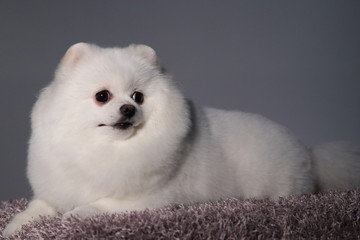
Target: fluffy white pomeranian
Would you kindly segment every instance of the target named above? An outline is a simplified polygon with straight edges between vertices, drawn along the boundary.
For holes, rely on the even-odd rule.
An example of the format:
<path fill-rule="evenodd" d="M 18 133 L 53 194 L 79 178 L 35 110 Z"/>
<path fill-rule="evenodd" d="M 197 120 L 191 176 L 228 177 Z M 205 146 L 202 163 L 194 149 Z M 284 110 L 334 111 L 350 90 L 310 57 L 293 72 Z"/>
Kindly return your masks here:
<path fill-rule="evenodd" d="M 14 217 L 4 231 L 5 236 L 12 234 L 23 225 L 44 215 L 54 216 L 60 213 L 65 217 L 73 216 L 85 217 L 97 214 L 156 208 L 175 203 L 189 203 L 216 200 L 229 197 L 256 198 L 272 198 L 309 193 L 319 190 L 355 188 L 360 186 L 360 147 L 345 143 L 330 143 L 311 149 L 305 147 L 283 127 L 257 114 L 196 107 L 186 99 L 173 82 L 161 69 L 155 51 L 146 45 L 131 45 L 125 48 L 101 48 L 95 45 L 78 42 L 68 50 L 57 69 L 54 80 L 41 93 L 32 111 L 32 133 L 29 145 L 27 174 L 35 195 L 26 210 Z"/>

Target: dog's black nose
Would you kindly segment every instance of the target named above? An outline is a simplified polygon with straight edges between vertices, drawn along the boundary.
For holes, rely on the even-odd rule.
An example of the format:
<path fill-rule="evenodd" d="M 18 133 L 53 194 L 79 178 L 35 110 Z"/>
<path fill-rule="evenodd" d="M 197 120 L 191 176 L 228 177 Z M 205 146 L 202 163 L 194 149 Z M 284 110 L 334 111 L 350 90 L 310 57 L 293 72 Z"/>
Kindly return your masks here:
<path fill-rule="evenodd" d="M 125 104 L 120 107 L 120 111 L 122 115 L 128 118 L 130 118 L 134 116 L 136 112 L 136 109 L 133 105 L 129 104 Z"/>

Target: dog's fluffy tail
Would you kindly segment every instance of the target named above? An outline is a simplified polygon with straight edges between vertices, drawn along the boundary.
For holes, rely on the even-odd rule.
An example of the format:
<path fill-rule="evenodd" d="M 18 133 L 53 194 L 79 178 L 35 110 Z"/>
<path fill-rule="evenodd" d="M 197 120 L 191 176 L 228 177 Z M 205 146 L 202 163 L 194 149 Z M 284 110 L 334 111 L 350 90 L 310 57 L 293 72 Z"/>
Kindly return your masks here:
<path fill-rule="evenodd" d="M 314 147 L 312 151 L 314 158 L 314 168 L 315 180 L 319 191 L 336 190 L 343 190 L 355 188 L 360 188 L 360 145 L 356 145 L 346 142 L 329 142 Z"/>

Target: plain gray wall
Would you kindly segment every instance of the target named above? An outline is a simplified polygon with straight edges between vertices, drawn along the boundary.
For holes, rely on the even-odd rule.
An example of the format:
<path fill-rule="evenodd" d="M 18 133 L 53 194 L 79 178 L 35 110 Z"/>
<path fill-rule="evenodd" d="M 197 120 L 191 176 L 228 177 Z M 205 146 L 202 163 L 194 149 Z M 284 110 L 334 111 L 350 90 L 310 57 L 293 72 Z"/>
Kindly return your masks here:
<path fill-rule="evenodd" d="M 288 127 L 306 143 L 310 145 L 327 140 L 345 139 L 355 141 L 360 141 L 360 1 L 312 1 L 266 1 L 75 1 L 1 1 L 0 2 L 0 77 L 2 85 L 0 89 L 1 110 L 0 161 L 0 201 L 32 196 L 25 175 L 27 144 L 30 131 L 29 115 L 39 90 L 51 80 L 57 64 L 68 47 L 74 43 L 81 41 L 96 43 L 102 46 L 125 46 L 131 43 L 145 43 L 156 49 L 164 65 L 179 83 L 185 94 L 199 104 L 228 109 L 236 109 L 260 113 Z"/>

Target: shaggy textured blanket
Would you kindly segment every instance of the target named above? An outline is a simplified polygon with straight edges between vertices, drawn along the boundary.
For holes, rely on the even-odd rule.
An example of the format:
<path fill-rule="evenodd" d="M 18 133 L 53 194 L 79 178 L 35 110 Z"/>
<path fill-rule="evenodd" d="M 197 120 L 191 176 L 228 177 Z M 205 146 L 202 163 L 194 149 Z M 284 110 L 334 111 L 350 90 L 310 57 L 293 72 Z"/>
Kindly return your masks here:
<path fill-rule="evenodd" d="M 249 200 L 228 199 L 210 203 L 202 203 L 190 205 L 179 205 L 160 209 L 118 214 L 100 215 L 82 220 L 77 218 L 73 218 L 65 220 L 60 217 L 51 218 L 45 217 L 38 221 L 25 226 L 17 233 L 6 239 L 311 239 L 360 239 L 360 190 L 351 190 L 353 191 L 332 192 L 295 197 L 283 198 L 278 201 L 247 199 Z M 0 208 L 0 233 L 12 216 L 21 211 L 27 206 L 28 199 L 3 202 Z"/>

